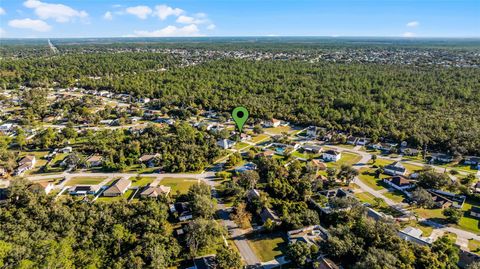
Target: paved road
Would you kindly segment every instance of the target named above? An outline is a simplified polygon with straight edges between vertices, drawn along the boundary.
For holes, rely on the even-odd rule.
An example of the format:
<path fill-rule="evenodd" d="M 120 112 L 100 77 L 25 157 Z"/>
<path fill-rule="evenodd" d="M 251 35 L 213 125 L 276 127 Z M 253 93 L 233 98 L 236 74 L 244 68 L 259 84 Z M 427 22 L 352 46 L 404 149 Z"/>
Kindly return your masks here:
<path fill-rule="evenodd" d="M 242 258 L 247 265 L 254 265 L 260 263 L 260 261 L 248 243 L 248 241 L 246 238 L 246 234 L 250 231 L 244 230 L 238 227 L 235 222 L 231 221 L 229 215 L 229 210 L 222 201 L 221 199 L 218 199 L 217 207 L 218 211 L 218 215 L 227 229 L 236 246 L 239 251 Z M 216 190 L 217 181 L 215 181 L 214 172 L 208 172 L 201 175 L 206 175 L 199 178 L 212 187 L 213 197 L 218 198 L 218 194 Z"/>

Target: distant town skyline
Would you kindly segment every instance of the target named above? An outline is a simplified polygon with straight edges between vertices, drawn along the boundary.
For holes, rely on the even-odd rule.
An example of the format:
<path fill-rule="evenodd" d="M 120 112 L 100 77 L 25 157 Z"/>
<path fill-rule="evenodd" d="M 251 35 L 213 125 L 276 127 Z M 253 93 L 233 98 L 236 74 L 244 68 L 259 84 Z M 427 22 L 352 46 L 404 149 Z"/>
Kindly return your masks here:
<path fill-rule="evenodd" d="M 408 37 L 480 37 L 478 12 L 480 8 L 480 1 L 472 0 L 384 0 L 328 0 L 321 1 L 307 0 L 287 1 L 260 0 L 231 1 L 219 0 L 146 1 L 142 0 L 125 1 L 120 0 L 92 1 L 68 0 L 29 0 L 21 1 L 5 0 L 0 3 L 0 36 L 4 38 L 121 37 L 169 37 L 204 36 L 355 36 Z"/>

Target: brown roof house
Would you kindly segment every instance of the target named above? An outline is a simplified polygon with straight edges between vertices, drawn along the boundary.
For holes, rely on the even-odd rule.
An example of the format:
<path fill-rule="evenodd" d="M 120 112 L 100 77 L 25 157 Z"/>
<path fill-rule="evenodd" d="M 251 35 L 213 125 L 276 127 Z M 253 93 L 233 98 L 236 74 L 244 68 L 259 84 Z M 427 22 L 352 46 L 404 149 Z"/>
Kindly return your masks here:
<path fill-rule="evenodd" d="M 92 155 L 88 158 L 87 158 L 86 162 L 89 167 L 98 167 L 102 165 L 103 161 L 103 157 L 101 155 L 95 154 L 93 155 Z"/>
<path fill-rule="evenodd" d="M 36 160 L 35 156 L 31 155 L 28 155 L 24 157 L 18 162 L 18 166 L 15 173 L 17 174 L 15 175 L 20 175 L 24 173 L 25 171 L 30 170 L 35 167 Z"/>
<path fill-rule="evenodd" d="M 123 195 L 128 189 L 131 185 L 131 181 L 127 179 L 123 178 L 117 180 L 112 184 L 103 192 L 103 196 L 111 197 Z"/>
<path fill-rule="evenodd" d="M 139 159 L 139 162 L 145 164 L 149 167 L 154 167 L 156 163 L 156 162 L 160 156 L 161 155 L 157 153 L 155 154 L 146 154 L 142 155 Z"/>
<path fill-rule="evenodd" d="M 51 182 L 47 181 L 42 181 L 44 182 L 39 182 L 32 184 L 29 188 L 31 191 L 41 193 L 49 194 L 53 188 L 54 186 L 55 185 Z"/>
<path fill-rule="evenodd" d="M 161 185 L 159 186 L 148 186 L 144 188 L 140 194 L 141 197 L 146 198 L 156 198 L 159 196 L 168 196 L 171 190 L 171 187 Z"/>
<path fill-rule="evenodd" d="M 270 219 L 273 223 L 277 224 L 281 224 L 281 220 L 280 219 L 277 215 L 272 209 L 265 207 L 264 207 L 260 213 L 260 217 L 261 217 L 263 223 Z"/>
<path fill-rule="evenodd" d="M 387 178 L 383 179 L 384 182 L 395 189 L 402 191 L 412 188 L 415 186 L 412 181 L 402 176 L 393 176 L 395 177 Z"/>
<path fill-rule="evenodd" d="M 326 170 L 327 168 L 326 164 L 320 160 L 318 159 L 312 159 L 311 162 L 312 166 L 316 168 L 318 170 Z"/>

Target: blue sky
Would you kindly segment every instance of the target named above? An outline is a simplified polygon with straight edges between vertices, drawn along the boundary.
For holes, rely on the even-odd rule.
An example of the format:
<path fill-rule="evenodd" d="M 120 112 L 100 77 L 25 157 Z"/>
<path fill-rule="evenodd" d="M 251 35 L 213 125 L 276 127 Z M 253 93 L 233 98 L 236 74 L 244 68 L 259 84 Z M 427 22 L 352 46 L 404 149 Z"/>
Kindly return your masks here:
<path fill-rule="evenodd" d="M 269 35 L 282 36 L 388 36 L 423 37 L 480 37 L 480 0 L 241 0 L 178 0 L 174 1 L 116 0 L 0 0 L 0 33 L 2 37 L 111 37 L 134 36 L 265 36 Z"/>

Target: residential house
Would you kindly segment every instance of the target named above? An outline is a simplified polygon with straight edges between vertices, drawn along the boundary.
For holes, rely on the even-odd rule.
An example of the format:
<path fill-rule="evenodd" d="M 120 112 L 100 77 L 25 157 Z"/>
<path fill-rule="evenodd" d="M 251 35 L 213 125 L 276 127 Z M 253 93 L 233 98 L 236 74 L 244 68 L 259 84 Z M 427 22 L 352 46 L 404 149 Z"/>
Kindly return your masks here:
<path fill-rule="evenodd" d="M 479 181 L 475 183 L 474 187 L 473 187 L 475 192 L 478 193 L 480 193 L 480 181 Z"/>
<path fill-rule="evenodd" d="M 109 197 L 120 196 L 124 194 L 128 189 L 131 185 L 131 181 L 128 179 L 124 178 L 120 178 L 113 183 L 103 192 L 103 196 Z"/>
<path fill-rule="evenodd" d="M 275 153 L 276 152 L 268 149 L 267 149 L 262 152 L 257 154 L 257 157 L 273 157 Z"/>
<path fill-rule="evenodd" d="M 0 126 L 0 132 L 4 133 L 8 133 L 12 131 L 13 131 L 14 127 L 15 126 L 11 123 L 5 123 L 1 125 Z"/>
<path fill-rule="evenodd" d="M 251 162 L 249 162 L 239 167 L 235 168 L 235 172 L 240 173 L 242 173 L 246 171 L 252 171 L 257 169 L 257 165 Z"/>
<path fill-rule="evenodd" d="M 367 138 L 359 138 L 356 143 L 356 145 L 363 146 L 368 145 L 366 144 L 370 143 L 371 139 Z"/>
<path fill-rule="evenodd" d="M 52 190 L 54 188 L 54 184 L 51 182 L 47 181 L 43 181 L 41 182 L 37 182 L 33 184 L 30 186 L 30 190 L 34 192 L 40 192 L 45 194 L 49 194 Z"/>
<path fill-rule="evenodd" d="M 260 217 L 263 223 L 264 223 L 268 220 L 270 220 L 274 223 L 276 224 L 280 224 L 281 222 L 280 218 L 277 215 L 272 209 L 265 207 L 264 207 L 260 213 Z"/>
<path fill-rule="evenodd" d="M 269 120 L 264 123 L 264 127 L 268 127 L 266 128 L 272 127 L 276 127 L 280 126 L 281 122 L 281 121 L 276 119 L 273 119 Z"/>
<path fill-rule="evenodd" d="M 318 127 L 314 126 L 309 126 L 306 131 L 306 135 L 311 138 L 316 138 L 317 136 L 318 131 Z"/>
<path fill-rule="evenodd" d="M 466 199 L 466 196 L 448 192 L 440 190 L 432 189 L 426 191 L 429 191 L 434 197 L 435 200 L 435 196 L 439 196 L 443 198 L 441 199 L 447 199 L 451 204 L 453 206 L 456 208 L 462 208 L 463 205 Z"/>
<path fill-rule="evenodd" d="M 7 175 L 7 171 L 4 167 L 0 167 L 0 177 L 5 177 Z"/>
<path fill-rule="evenodd" d="M 36 161 L 36 157 L 32 155 L 28 155 L 24 157 L 18 162 L 18 166 L 15 173 L 16 175 L 20 175 L 24 173 L 26 171 L 33 169 L 35 166 Z"/>
<path fill-rule="evenodd" d="M 400 153 L 406 156 L 418 156 L 420 152 L 418 149 L 403 147 L 401 148 L 400 149 Z"/>
<path fill-rule="evenodd" d="M 321 153 L 322 149 L 320 145 L 313 144 L 309 144 L 307 143 L 300 146 L 304 149 L 303 150 L 317 154 Z"/>
<path fill-rule="evenodd" d="M 471 206 L 473 207 L 470 210 L 470 216 L 477 218 L 480 218 L 480 207 L 475 206 Z"/>
<path fill-rule="evenodd" d="M 172 214 L 176 214 L 178 217 L 179 221 L 186 221 L 192 219 L 193 217 L 190 206 L 191 205 L 187 202 L 180 202 L 172 204 L 169 207 L 170 211 Z"/>
<path fill-rule="evenodd" d="M 359 139 L 358 137 L 352 136 L 348 136 L 346 142 L 347 144 L 356 145 Z"/>
<path fill-rule="evenodd" d="M 188 269 L 217 269 L 218 267 L 217 261 L 215 255 L 208 255 L 206 256 L 194 258 L 194 266 L 191 268 Z"/>
<path fill-rule="evenodd" d="M 287 234 L 289 242 L 294 243 L 300 241 L 308 244 L 309 245 L 316 245 L 318 246 L 320 242 L 327 239 L 328 237 L 328 232 L 326 229 L 319 225 L 314 225 L 306 227 L 300 229 L 288 231 Z"/>
<path fill-rule="evenodd" d="M 252 139 L 253 138 L 249 135 L 245 133 L 241 133 L 240 136 L 240 140 L 243 141 L 248 141 Z"/>
<path fill-rule="evenodd" d="M 103 161 L 103 157 L 97 154 L 94 154 L 87 158 L 86 162 L 89 168 L 90 167 L 98 167 L 102 165 Z"/>
<path fill-rule="evenodd" d="M 322 156 L 323 160 L 328 162 L 331 161 L 335 162 L 341 159 L 341 153 L 337 151 L 333 150 L 328 150 L 322 153 L 324 154 Z"/>
<path fill-rule="evenodd" d="M 68 190 L 70 195 L 95 195 L 100 191 L 101 187 L 100 185 L 77 185 L 72 187 Z"/>
<path fill-rule="evenodd" d="M 407 171 L 405 167 L 399 162 L 394 162 L 384 167 L 384 172 L 385 174 L 394 176 L 397 175 L 405 175 Z"/>
<path fill-rule="evenodd" d="M 444 163 L 448 163 L 453 161 L 453 156 L 447 154 L 439 153 L 432 153 L 431 156 L 430 162 L 432 163 L 437 162 Z"/>
<path fill-rule="evenodd" d="M 251 202 L 251 201 L 260 199 L 260 194 L 258 190 L 256 189 L 251 189 L 246 192 L 246 197 L 249 202 Z"/>
<path fill-rule="evenodd" d="M 171 190 L 171 187 L 166 186 L 162 185 L 158 186 L 151 186 L 149 185 L 144 188 L 140 194 L 141 197 L 146 198 L 156 198 L 159 196 L 164 196 L 164 197 L 168 196 Z"/>
<path fill-rule="evenodd" d="M 331 260 L 327 258 L 323 255 L 320 255 L 313 264 L 313 268 L 316 269 L 339 269 L 343 267 L 340 267 Z"/>
<path fill-rule="evenodd" d="M 156 162 L 160 156 L 160 154 L 156 153 L 154 154 L 145 154 L 140 157 L 139 160 L 140 163 L 145 164 L 149 167 L 154 167 L 156 164 Z"/>
<path fill-rule="evenodd" d="M 73 150 L 73 148 L 69 146 L 65 147 L 61 149 L 60 148 L 60 152 L 65 154 L 67 153 L 71 153 Z"/>
<path fill-rule="evenodd" d="M 217 145 L 222 148 L 224 149 L 228 149 L 234 146 L 235 142 L 231 140 L 227 139 L 224 139 L 217 141 Z"/>
<path fill-rule="evenodd" d="M 404 191 L 412 188 L 415 186 L 412 182 L 412 181 L 402 176 L 392 176 L 394 177 L 382 179 L 384 180 L 382 181 L 384 182 L 395 189 L 396 189 L 400 191 Z"/>
<path fill-rule="evenodd" d="M 378 143 L 370 145 L 370 149 L 371 148 L 385 152 L 393 152 L 395 151 L 398 144 L 394 143 Z"/>
<path fill-rule="evenodd" d="M 407 241 L 420 245 L 425 246 L 431 245 L 430 244 L 434 241 L 430 238 L 422 237 L 423 231 L 416 228 L 410 227 L 412 226 L 409 226 L 404 229 L 397 232 L 398 236 L 404 240 Z"/>
<path fill-rule="evenodd" d="M 319 159 L 312 159 L 311 162 L 312 166 L 316 168 L 318 170 L 316 171 L 321 170 L 326 170 L 327 168 L 326 164 Z"/>
<path fill-rule="evenodd" d="M 468 156 L 464 158 L 464 162 L 462 162 L 466 165 L 470 165 L 474 167 L 478 170 L 480 170 L 480 157 L 474 156 Z"/>

